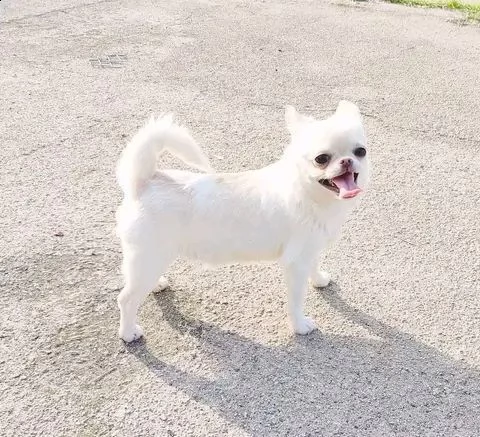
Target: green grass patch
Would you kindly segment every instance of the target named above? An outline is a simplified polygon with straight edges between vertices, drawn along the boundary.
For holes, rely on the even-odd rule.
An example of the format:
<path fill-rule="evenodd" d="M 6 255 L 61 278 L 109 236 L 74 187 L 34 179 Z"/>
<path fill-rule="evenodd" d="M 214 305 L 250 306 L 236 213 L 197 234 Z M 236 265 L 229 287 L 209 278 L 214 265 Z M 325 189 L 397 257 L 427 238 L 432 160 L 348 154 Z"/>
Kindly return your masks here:
<path fill-rule="evenodd" d="M 388 2 L 397 4 L 401 4 L 409 6 L 414 6 L 428 8 L 438 8 L 455 10 L 463 12 L 466 16 L 467 19 L 471 20 L 480 21 L 480 4 L 473 4 L 465 3 L 461 1 L 457 0 L 387 0 Z"/>

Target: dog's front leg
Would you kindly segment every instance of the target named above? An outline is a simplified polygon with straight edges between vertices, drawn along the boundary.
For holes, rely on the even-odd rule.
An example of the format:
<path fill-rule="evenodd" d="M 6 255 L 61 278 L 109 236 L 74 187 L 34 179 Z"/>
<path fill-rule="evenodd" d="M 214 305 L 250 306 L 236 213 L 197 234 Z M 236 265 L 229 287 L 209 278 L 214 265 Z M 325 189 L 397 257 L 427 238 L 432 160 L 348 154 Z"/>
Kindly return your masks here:
<path fill-rule="evenodd" d="M 310 275 L 310 280 L 314 288 L 322 288 L 328 286 L 329 283 L 331 278 L 329 273 L 318 269 L 318 260 L 316 260 L 316 261 L 313 265 Z"/>
<path fill-rule="evenodd" d="M 285 265 L 285 274 L 288 290 L 288 310 L 289 320 L 295 333 L 303 335 L 312 332 L 316 327 L 315 322 L 310 318 L 305 316 L 304 309 L 306 294 L 308 287 L 308 278 L 311 270 L 311 266 L 306 266 L 296 262 Z"/>

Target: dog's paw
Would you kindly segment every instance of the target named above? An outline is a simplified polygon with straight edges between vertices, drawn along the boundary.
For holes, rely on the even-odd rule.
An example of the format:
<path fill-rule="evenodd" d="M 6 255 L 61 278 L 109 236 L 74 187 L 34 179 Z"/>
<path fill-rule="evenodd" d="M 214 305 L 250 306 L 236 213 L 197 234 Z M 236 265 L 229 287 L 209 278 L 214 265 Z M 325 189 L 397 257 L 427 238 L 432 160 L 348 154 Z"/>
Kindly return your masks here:
<path fill-rule="evenodd" d="M 141 327 L 136 324 L 132 326 L 134 327 L 133 328 L 127 329 L 121 327 L 119 330 L 119 337 L 124 341 L 127 343 L 140 339 L 143 335 L 143 331 Z"/>
<path fill-rule="evenodd" d="M 162 276 L 158 281 L 157 288 L 153 291 L 156 292 L 160 292 L 166 290 L 168 287 L 169 289 L 169 283 L 166 277 Z"/>
<path fill-rule="evenodd" d="M 314 273 L 311 277 L 311 282 L 314 288 L 322 288 L 327 286 L 330 282 L 331 277 L 329 273 L 325 271 L 319 271 Z"/>
<path fill-rule="evenodd" d="M 294 332 L 297 334 L 304 335 L 308 334 L 314 330 L 316 329 L 316 325 L 313 319 L 312 319 L 308 317 L 304 317 L 302 318 L 297 320 L 292 323 Z"/>

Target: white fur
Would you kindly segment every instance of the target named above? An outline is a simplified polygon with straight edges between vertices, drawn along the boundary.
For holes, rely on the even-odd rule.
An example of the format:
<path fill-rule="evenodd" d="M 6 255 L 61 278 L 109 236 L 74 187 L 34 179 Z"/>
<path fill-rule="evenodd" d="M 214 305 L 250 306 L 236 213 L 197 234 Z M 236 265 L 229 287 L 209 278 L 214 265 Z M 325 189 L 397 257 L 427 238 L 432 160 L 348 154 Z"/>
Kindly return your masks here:
<path fill-rule="evenodd" d="M 315 328 L 314 321 L 304 315 L 303 309 L 309 276 L 314 286 L 328 286 L 329 274 L 316 271 L 318 256 L 328 243 L 337 237 L 349 211 L 354 207 L 357 199 L 342 199 L 318 183 L 319 179 L 332 178 L 340 173 L 340 158 L 352 158 L 354 171 L 359 173 L 358 185 L 365 188 L 368 178 L 368 157 L 359 159 L 352 153 L 357 144 L 365 146 L 365 136 L 358 108 L 350 102 L 341 102 L 333 116 L 321 122 L 299 114 L 291 106 L 286 109 L 286 122 L 292 138 L 282 157 L 271 165 L 258 170 L 228 174 L 213 174 L 207 158 L 186 130 L 174 123 L 170 115 L 151 120 L 134 137 L 125 149 L 119 162 L 117 176 L 125 196 L 117 216 L 117 230 L 122 243 L 125 286 L 118 298 L 120 313 L 119 336 L 128 343 L 143 335 L 141 328 L 136 324 L 137 312 L 146 295 L 159 284 L 162 289 L 167 287 L 167 281 L 162 276 L 173 261 L 180 256 L 215 264 L 263 261 L 277 261 L 283 266 L 288 290 L 288 316 L 293 329 L 298 334 L 307 334 Z M 204 174 L 175 170 L 157 170 L 156 159 L 163 150 L 167 150 L 195 168 L 209 172 Z M 315 163 L 315 156 L 329 152 L 332 161 L 323 169 Z"/>

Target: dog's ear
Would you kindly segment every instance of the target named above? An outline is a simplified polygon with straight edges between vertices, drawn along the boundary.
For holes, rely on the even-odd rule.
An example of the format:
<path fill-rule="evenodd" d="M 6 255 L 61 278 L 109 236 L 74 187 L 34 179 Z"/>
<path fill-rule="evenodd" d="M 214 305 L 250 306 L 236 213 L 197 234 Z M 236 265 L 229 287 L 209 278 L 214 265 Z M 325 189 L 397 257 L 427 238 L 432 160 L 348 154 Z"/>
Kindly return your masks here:
<path fill-rule="evenodd" d="M 296 111 L 296 110 L 293 106 L 287 105 L 285 108 L 285 119 L 287 128 L 289 132 L 293 135 L 298 129 L 301 124 L 307 123 L 312 121 L 313 119 L 310 117 L 303 115 Z"/>
<path fill-rule="evenodd" d="M 341 101 L 340 101 L 337 107 L 335 114 L 343 115 L 352 116 L 356 117 L 360 119 L 361 117 L 360 111 L 357 105 L 349 101 L 343 100 Z"/>

